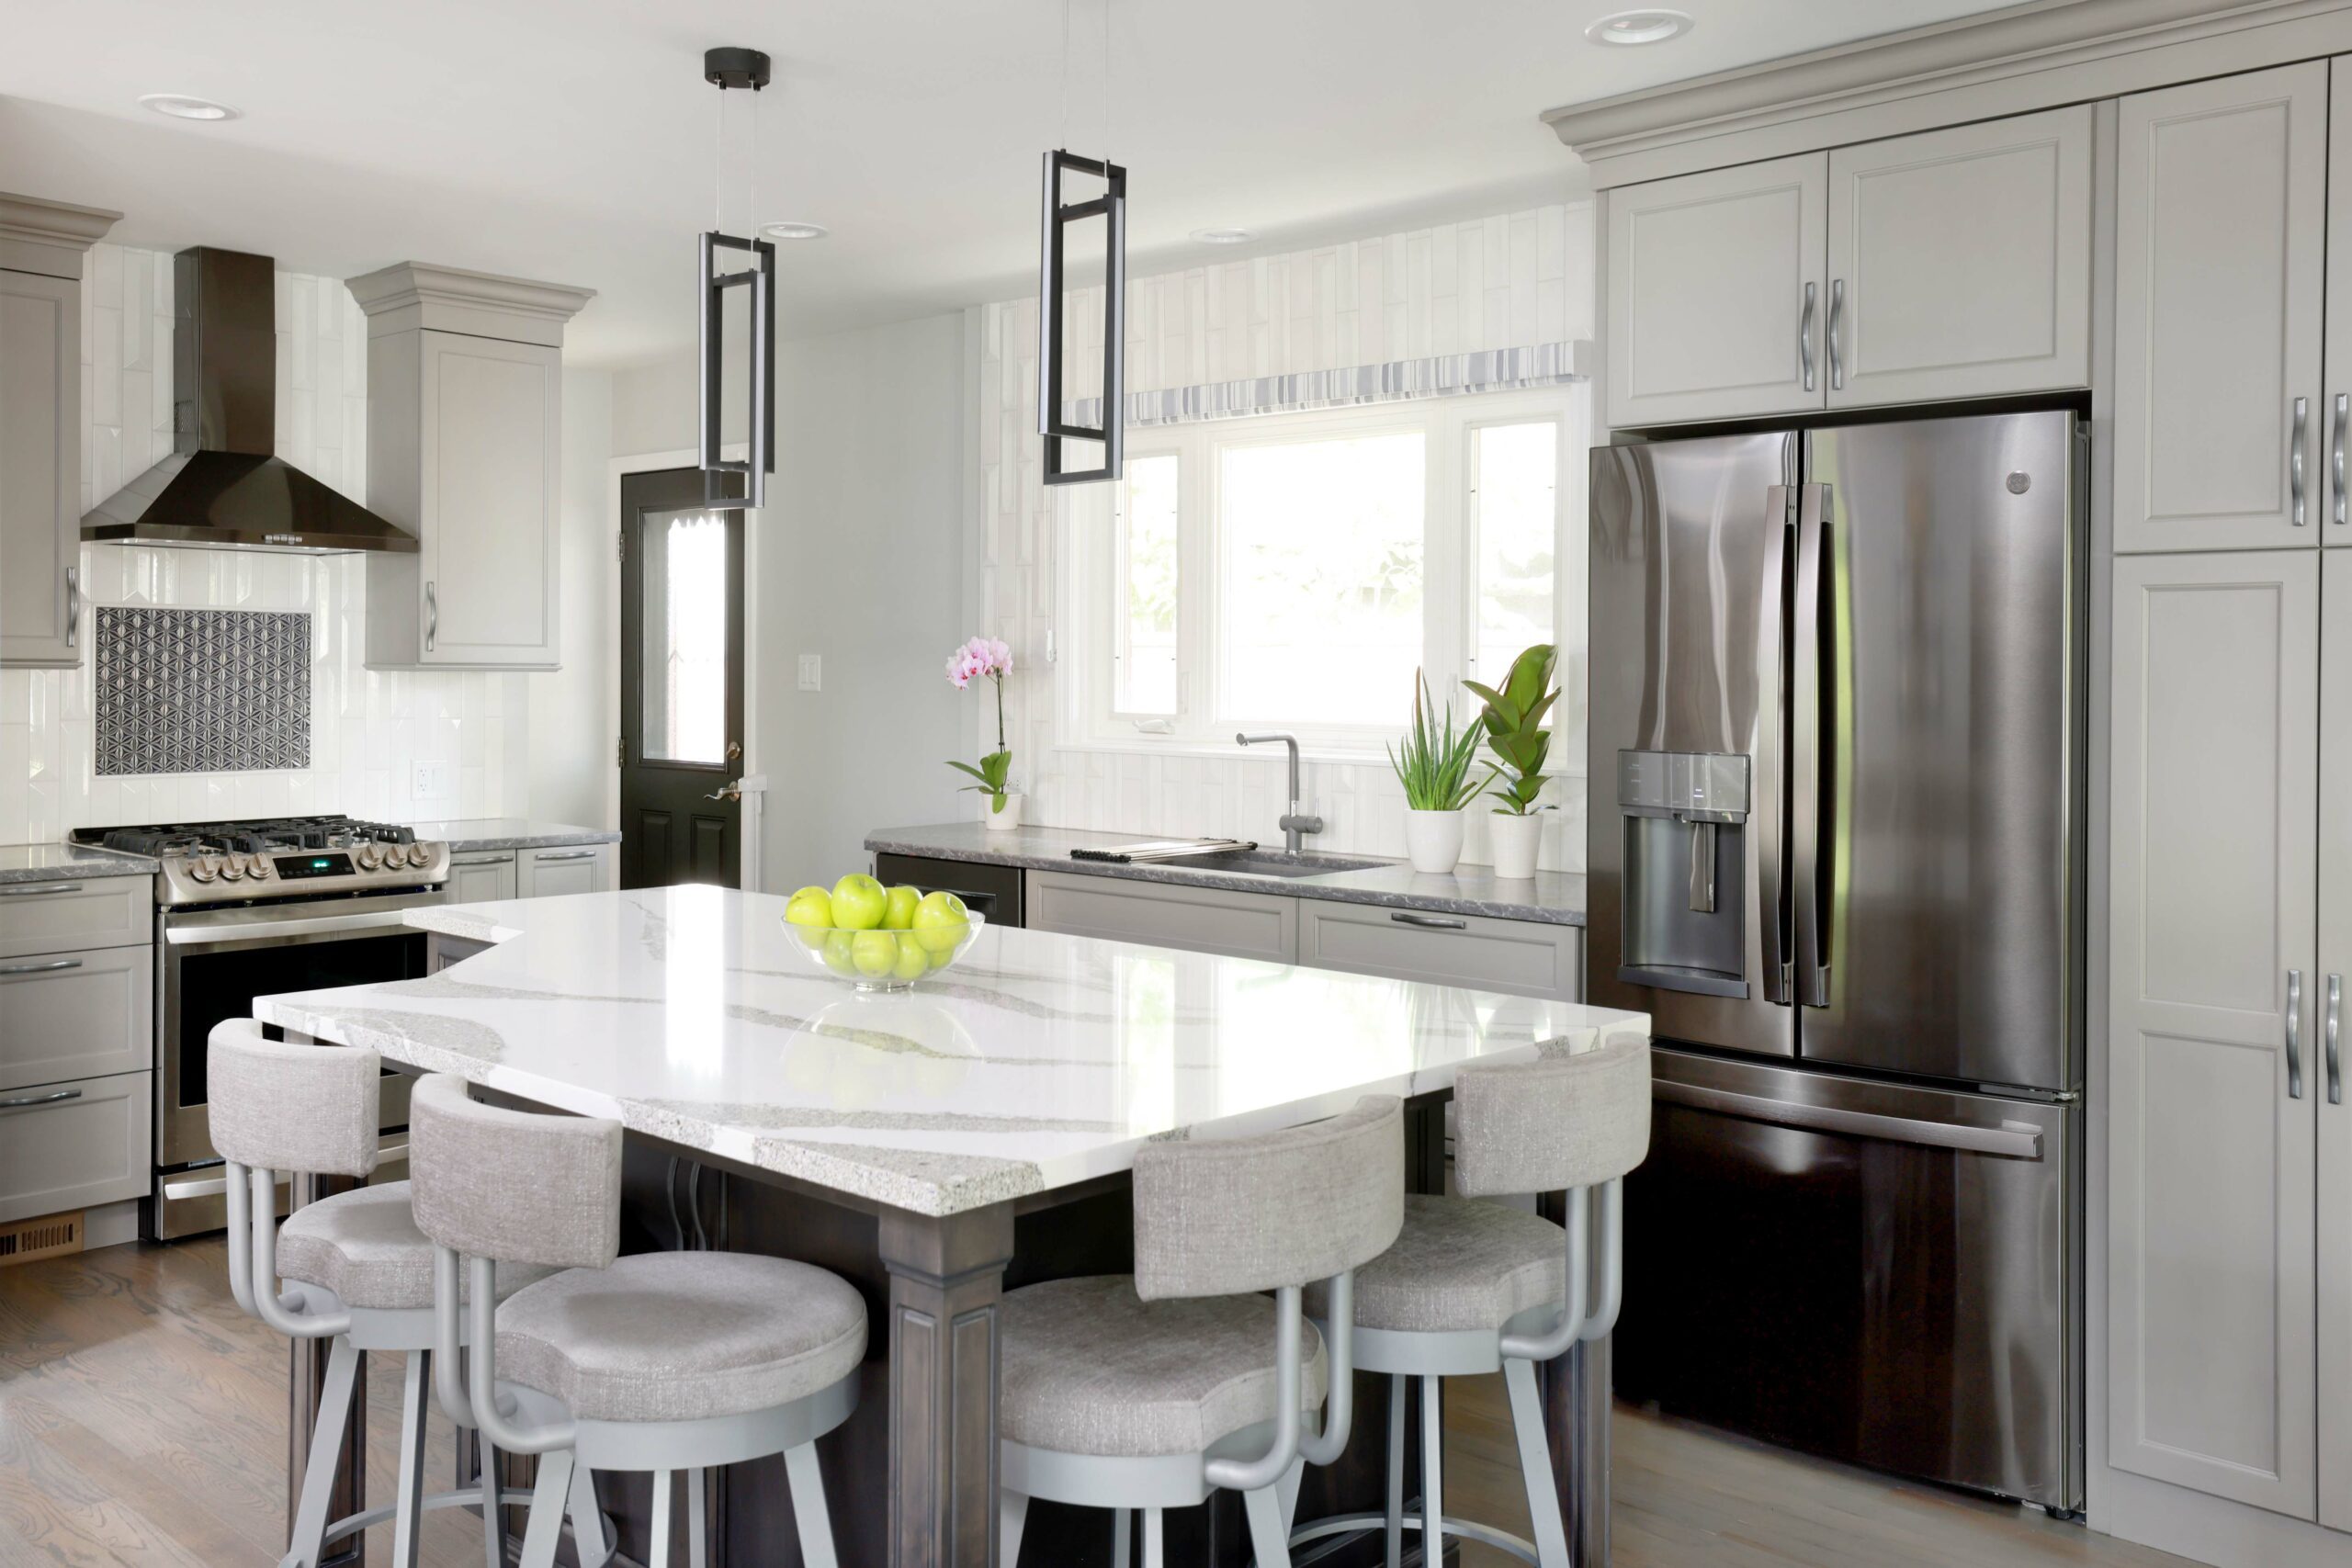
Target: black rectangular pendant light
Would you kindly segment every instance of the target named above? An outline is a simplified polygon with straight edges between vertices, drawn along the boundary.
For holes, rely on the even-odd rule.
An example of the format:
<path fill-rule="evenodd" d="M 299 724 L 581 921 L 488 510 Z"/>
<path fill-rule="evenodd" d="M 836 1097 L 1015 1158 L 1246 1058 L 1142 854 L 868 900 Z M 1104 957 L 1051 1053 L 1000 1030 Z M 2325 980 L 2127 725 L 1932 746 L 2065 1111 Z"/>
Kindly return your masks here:
<path fill-rule="evenodd" d="M 1125 168 L 1057 150 L 1045 154 L 1038 364 L 1039 430 L 1045 439 L 1045 483 L 1054 485 L 1117 480 L 1123 460 Z M 1065 230 L 1068 224 L 1100 217 L 1107 223 L 1101 423 L 1097 427 L 1074 424 L 1065 417 L 1064 372 Z M 1099 442 L 1103 449 L 1101 467 L 1078 471 L 1063 468 L 1063 442 L 1071 439 Z M 1104 193 L 1090 200 L 1064 205 L 1060 183 L 1065 171 L 1102 179 Z"/>
<path fill-rule="evenodd" d="M 701 282 L 698 314 L 699 384 L 698 465 L 704 475 L 706 503 L 759 509 L 764 505 L 765 479 L 774 471 L 775 244 L 770 241 L 730 236 L 714 230 L 699 236 Z M 741 460 L 723 459 L 721 434 L 724 300 L 727 290 L 738 287 L 750 288 L 750 419 L 748 457 Z M 722 272 L 714 269 L 721 249 L 748 254 L 755 260 L 751 269 Z M 731 493 L 727 476 L 739 473 L 744 476 L 741 490 Z"/>

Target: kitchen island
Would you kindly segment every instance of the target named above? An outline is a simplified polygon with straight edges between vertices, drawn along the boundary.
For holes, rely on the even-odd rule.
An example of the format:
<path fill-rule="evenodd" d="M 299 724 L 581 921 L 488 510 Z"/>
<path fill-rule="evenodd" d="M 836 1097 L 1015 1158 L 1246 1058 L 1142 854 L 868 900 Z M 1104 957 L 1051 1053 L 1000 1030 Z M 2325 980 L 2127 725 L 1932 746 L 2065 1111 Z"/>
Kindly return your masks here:
<path fill-rule="evenodd" d="M 1408 1179 L 1423 1190 L 1442 1184 L 1442 1102 L 1462 1061 L 1647 1032 L 1642 1014 L 1040 932 L 989 929 L 956 964 L 903 995 L 862 994 L 817 967 L 782 918 L 783 898 L 692 886 L 410 910 L 410 922 L 458 943 L 491 945 L 423 979 L 258 999 L 256 1015 L 295 1035 L 372 1047 L 403 1067 L 457 1075 L 518 1101 L 621 1121 L 633 1149 L 629 1247 L 710 1244 L 779 1253 L 833 1268 L 865 1292 L 876 1318 L 863 1406 L 825 1458 L 844 1562 L 945 1564 L 991 1562 L 995 1508 L 996 1302 L 1004 1289 L 1054 1277 L 1124 1269 L 1128 1245 L 1125 1173 L 1143 1143 L 1165 1135 L 1234 1135 L 1296 1124 L 1342 1111 L 1363 1093 L 1397 1093 L 1420 1109 Z M 1563 1359 L 1546 1399 L 1571 1527 L 1605 1512 L 1605 1394 Z M 717 1539 L 740 1562 L 773 1560 L 790 1536 L 780 1481 L 737 1483 L 722 1500 Z M 1301 1517 L 1376 1481 L 1371 1457 L 1309 1482 Z M 1240 1561 L 1240 1532 L 1211 1506 L 1185 1561 Z M 680 1159 L 721 1174 L 714 1213 L 695 1182 L 684 1196 L 662 1167 Z M 1108 1540 L 1105 1520 L 1069 1520 L 1075 1541 Z"/>

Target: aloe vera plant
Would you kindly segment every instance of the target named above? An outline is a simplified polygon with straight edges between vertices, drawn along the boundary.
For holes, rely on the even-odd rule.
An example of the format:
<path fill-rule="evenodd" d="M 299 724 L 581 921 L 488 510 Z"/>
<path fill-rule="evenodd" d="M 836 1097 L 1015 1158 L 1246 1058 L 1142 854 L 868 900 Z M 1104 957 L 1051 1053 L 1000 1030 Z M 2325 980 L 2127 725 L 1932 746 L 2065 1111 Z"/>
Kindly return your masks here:
<path fill-rule="evenodd" d="M 1388 753 L 1412 810 L 1452 811 L 1463 808 L 1484 789 L 1486 782 L 1470 778 L 1480 731 L 1476 724 L 1457 728 L 1450 701 L 1440 717 L 1431 716 L 1435 706 L 1424 674 L 1417 669 L 1413 727 L 1400 744 L 1388 747 Z"/>
<path fill-rule="evenodd" d="M 1544 771 L 1551 737 L 1541 725 L 1560 694 L 1552 682 L 1556 662 L 1556 647 L 1544 644 L 1531 646 L 1516 657 L 1499 689 L 1466 680 L 1462 683 L 1484 702 L 1481 721 L 1492 758 L 1486 763 L 1497 814 L 1525 816 L 1534 811 L 1544 784 Z"/>

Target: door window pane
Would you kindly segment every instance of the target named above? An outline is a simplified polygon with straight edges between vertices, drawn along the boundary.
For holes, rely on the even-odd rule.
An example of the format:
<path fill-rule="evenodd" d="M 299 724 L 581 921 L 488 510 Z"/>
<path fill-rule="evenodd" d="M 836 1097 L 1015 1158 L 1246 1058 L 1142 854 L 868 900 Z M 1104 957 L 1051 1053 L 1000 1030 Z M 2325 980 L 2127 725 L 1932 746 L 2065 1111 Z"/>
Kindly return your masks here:
<path fill-rule="evenodd" d="M 1220 609 L 1224 715 L 1236 719 L 1307 720 L 1338 724 L 1394 722 L 1409 712 L 1414 670 L 1423 662 L 1425 443 L 1420 432 L 1227 449 L 1222 456 L 1220 494 L 1224 596 Z"/>
<path fill-rule="evenodd" d="M 1172 715 L 1177 711 L 1177 640 L 1179 574 L 1179 475 L 1177 456 L 1170 454 L 1128 458 L 1125 465 L 1124 511 L 1118 541 L 1114 710 L 1122 714 Z"/>
<path fill-rule="evenodd" d="M 1473 491 L 1477 544 L 1476 578 L 1477 601 L 1473 673 L 1489 683 L 1500 682 L 1517 654 L 1531 645 L 1554 640 L 1555 603 L 1557 423 L 1542 422 L 1479 428 L 1473 435 Z"/>
<path fill-rule="evenodd" d="M 645 759 L 717 764 L 725 761 L 726 660 L 731 608 L 728 593 L 728 527 L 721 514 L 699 510 L 645 514 L 642 526 L 643 727 L 640 753 Z"/>

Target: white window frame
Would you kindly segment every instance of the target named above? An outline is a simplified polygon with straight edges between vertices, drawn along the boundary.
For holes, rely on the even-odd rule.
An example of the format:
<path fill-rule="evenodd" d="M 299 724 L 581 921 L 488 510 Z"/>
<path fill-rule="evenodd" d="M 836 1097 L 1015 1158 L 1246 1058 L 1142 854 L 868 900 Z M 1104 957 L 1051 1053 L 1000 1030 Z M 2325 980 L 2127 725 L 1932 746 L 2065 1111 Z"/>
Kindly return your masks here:
<path fill-rule="evenodd" d="M 1125 540 L 1124 485 L 1069 486 L 1057 493 L 1059 622 L 1072 630 L 1057 661 L 1057 748 L 1071 750 L 1230 755 L 1238 727 L 1289 728 L 1313 758 L 1343 762 L 1383 762 L 1404 721 L 1384 726 L 1322 724 L 1304 716 L 1219 714 L 1223 548 L 1218 498 L 1226 450 L 1416 430 L 1425 434 L 1423 667 L 1434 695 L 1454 694 L 1456 715 L 1466 717 L 1471 698 L 1458 683 L 1472 669 L 1477 624 L 1477 540 L 1472 457 L 1477 429 L 1551 419 L 1559 424 L 1554 623 L 1562 651 L 1561 680 L 1581 670 L 1586 622 L 1583 481 L 1589 433 L 1588 389 L 1581 383 L 1537 389 L 1426 399 L 1131 431 L 1127 459 L 1173 455 L 1179 459 L 1178 712 L 1173 716 L 1121 712 L 1115 705 L 1115 659 L 1124 596 L 1116 575 Z M 1552 773 L 1583 773 L 1580 729 L 1555 743 Z"/>

